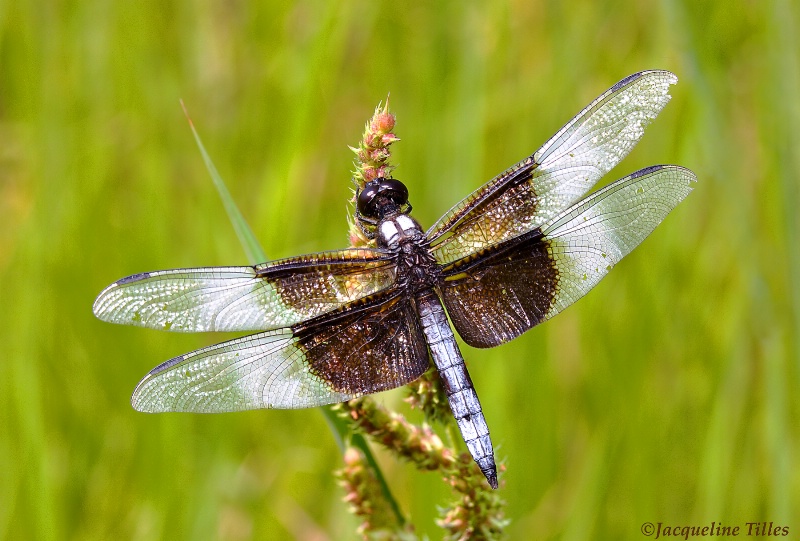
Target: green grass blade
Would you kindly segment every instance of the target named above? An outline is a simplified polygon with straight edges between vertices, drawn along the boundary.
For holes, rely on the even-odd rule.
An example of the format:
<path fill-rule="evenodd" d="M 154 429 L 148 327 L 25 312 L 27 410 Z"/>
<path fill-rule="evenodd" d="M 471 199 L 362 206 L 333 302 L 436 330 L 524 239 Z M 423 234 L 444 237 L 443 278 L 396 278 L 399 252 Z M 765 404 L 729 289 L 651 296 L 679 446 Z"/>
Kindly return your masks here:
<path fill-rule="evenodd" d="M 206 151 L 182 100 L 180 102 L 206 166 L 210 174 L 228 215 L 233 227 L 250 263 L 255 264 L 263 262 L 267 260 L 266 254 L 232 198 L 224 182 Z"/>

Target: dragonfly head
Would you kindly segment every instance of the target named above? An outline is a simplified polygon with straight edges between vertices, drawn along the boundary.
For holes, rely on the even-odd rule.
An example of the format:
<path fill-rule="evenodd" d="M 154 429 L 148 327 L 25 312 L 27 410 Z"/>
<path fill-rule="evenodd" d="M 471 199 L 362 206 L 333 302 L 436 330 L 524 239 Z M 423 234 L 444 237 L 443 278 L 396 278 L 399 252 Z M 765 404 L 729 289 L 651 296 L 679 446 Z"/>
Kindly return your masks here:
<path fill-rule="evenodd" d="M 398 180 L 389 178 L 376 178 L 365 185 L 358 195 L 357 204 L 359 214 L 364 217 L 379 220 L 388 215 L 398 211 L 408 204 L 408 190 L 404 184 Z"/>

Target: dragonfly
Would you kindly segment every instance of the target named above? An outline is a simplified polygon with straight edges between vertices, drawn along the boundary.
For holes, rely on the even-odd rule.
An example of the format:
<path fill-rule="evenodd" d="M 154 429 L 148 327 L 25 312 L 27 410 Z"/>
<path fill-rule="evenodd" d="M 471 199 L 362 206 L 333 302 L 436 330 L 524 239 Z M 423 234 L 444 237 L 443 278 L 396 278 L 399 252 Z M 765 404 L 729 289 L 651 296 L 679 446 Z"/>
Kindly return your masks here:
<path fill-rule="evenodd" d="M 373 179 L 356 191 L 356 220 L 376 246 L 372 248 L 348 248 L 277 260 L 253 266 L 209 267 L 144 272 L 117 280 L 100 293 L 93 306 L 94 314 L 103 321 L 178 332 L 258 331 L 252 334 L 178 356 L 152 369 L 132 392 L 132 407 L 142 412 L 226 412 L 265 408 L 297 409 L 337 403 L 402 386 L 422 376 L 433 361 L 465 445 L 492 488 L 499 486 L 493 448 L 484 414 L 453 329 L 470 347 L 487 348 L 502 345 L 567 308 L 594 287 L 625 256 L 638 246 L 690 192 L 698 178 L 690 170 L 673 164 L 645 167 L 586 196 L 591 188 L 633 149 L 649 124 L 670 100 L 669 88 L 678 78 L 668 71 L 650 69 L 626 77 L 595 99 L 535 152 L 458 202 L 426 232 L 411 215 L 408 188 L 392 175 Z"/>

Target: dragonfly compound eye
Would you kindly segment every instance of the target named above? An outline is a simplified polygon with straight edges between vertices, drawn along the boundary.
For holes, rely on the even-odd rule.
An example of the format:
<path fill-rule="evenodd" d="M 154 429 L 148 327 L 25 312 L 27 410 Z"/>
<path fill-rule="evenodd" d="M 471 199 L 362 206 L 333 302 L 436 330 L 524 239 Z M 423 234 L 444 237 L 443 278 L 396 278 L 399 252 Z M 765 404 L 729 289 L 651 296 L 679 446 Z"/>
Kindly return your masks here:
<path fill-rule="evenodd" d="M 378 178 L 366 184 L 359 194 L 357 203 L 359 212 L 363 216 L 371 218 L 379 218 L 381 213 L 379 209 L 383 208 L 390 202 L 399 207 L 408 203 L 408 191 L 406 187 L 403 183 L 396 179 Z"/>

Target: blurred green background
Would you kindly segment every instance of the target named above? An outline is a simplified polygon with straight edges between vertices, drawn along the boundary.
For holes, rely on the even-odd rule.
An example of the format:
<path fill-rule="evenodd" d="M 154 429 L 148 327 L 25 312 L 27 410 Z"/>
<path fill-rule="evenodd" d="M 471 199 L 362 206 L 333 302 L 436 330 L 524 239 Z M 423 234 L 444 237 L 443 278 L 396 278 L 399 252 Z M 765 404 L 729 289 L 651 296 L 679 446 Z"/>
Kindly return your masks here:
<path fill-rule="evenodd" d="M 416 218 L 426 227 L 462 197 L 536 148 L 594 97 L 626 75 L 649 67 L 673 70 L 680 78 L 671 102 L 638 146 L 604 183 L 652 163 L 678 163 L 693 169 L 701 179 L 692 195 L 585 299 L 552 321 L 493 351 L 463 347 L 499 453 L 509 469 L 504 477 L 510 539 L 642 539 L 641 523 L 742 525 L 749 521 L 774 521 L 800 536 L 800 436 L 796 392 L 800 379 L 800 43 L 800 5 L 791 1 L 523 1 L 414 3 L 377 1 L 215 2 L 0 1 L 0 537 L 11 539 L 352 539 L 357 521 L 349 515 L 331 471 L 341 466 L 340 454 L 319 411 L 262 411 L 214 416 L 141 414 L 130 409 L 129 396 L 137 381 L 158 362 L 229 336 L 171 334 L 100 323 L 91 316 L 92 300 L 103 287 L 122 276 L 151 269 L 247 263 L 177 102 L 183 98 L 216 165 L 271 259 L 345 246 L 346 213 L 354 146 L 374 108 L 389 92 L 401 142 L 394 146 L 396 176 L 408 184 Z M 423 474 L 377 450 L 393 491 L 420 534 L 440 538 L 434 519 L 450 493 L 435 474 Z M 401 391 L 378 395 L 377 400 L 405 412 Z"/>

